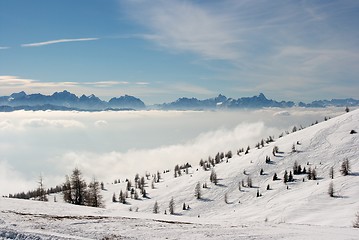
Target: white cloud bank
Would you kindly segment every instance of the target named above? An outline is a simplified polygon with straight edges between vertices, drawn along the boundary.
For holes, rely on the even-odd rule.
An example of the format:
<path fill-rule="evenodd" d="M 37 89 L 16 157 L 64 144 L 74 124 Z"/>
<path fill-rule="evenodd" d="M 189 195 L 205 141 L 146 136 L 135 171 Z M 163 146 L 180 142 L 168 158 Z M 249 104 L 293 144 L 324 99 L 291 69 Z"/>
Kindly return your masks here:
<path fill-rule="evenodd" d="M 119 178 L 132 177 L 136 172 L 143 174 L 145 170 L 153 172 L 157 170 L 172 169 L 175 164 L 183 164 L 188 162 L 197 167 L 201 158 L 207 159 L 209 155 L 213 156 L 218 152 L 235 151 L 240 148 L 252 147 L 261 139 L 273 135 L 277 136 L 284 130 L 291 129 L 293 125 L 300 125 L 307 126 L 316 120 L 323 120 L 324 116 L 332 117 L 343 111 L 343 109 L 300 110 L 296 109 L 266 109 L 254 111 L 212 112 L 180 111 L 93 112 L 67 112 L 55 111 L 47 112 L 19 111 L 8 113 L 0 113 L 0 195 L 35 189 L 37 181 L 40 174 L 44 176 L 46 186 L 50 187 L 61 183 L 65 175 L 70 173 L 74 167 L 80 168 L 88 179 L 95 176 L 102 181 L 112 181 Z"/>

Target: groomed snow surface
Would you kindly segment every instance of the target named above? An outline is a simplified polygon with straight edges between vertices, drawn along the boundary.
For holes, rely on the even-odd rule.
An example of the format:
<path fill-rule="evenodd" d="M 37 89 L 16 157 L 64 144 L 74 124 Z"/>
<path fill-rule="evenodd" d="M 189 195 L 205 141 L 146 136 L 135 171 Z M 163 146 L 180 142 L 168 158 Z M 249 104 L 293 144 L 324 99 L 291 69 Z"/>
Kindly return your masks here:
<path fill-rule="evenodd" d="M 164 174 L 160 169 L 162 179 L 151 188 L 152 177 L 146 183 L 147 198 L 136 200 L 128 198 L 126 204 L 111 201 L 114 192 L 118 198 L 119 191 L 126 189 L 126 183 L 123 178 L 119 184 L 105 183 L 106 190 L 102 191 L 105 201 L 105 208 L 95 208 L 71 205 L 61 201 L 61 194 L 56 194 L 57 202 L 53 201 L 55 195 L 49 196 L 49 202 L 0 198 L 0 239 L 359 239 L 359 230 L 352 227 L 355 216 L 359 209 L 359 134 L 350 134 L 351 129 L 359 132 L 359 109 L 340 116 L 279 138 L 275 136 L 275 142 L 267 144 L 261 149 L 257 149 L 252 146 L 249 153 L 236 155 L 236 149 L 222 149 L 225 151 L 232 150 L 234 157 L 213 167 L 219 180 L 217 185 L 208 181 L 212 170 L 204 171 L 198 164 L 175 179 L 173 169 Z M 295 160 L 308 171 L 309 167 L 316 170 L 318 179 L 309 181 L 306 174 L 294 175 L 295 182 L 284 184 L 283 180 L 273 181 L 274 172 L 282 180 L 285 170 L 292 171 Z M 350 160 L 351 174 L 347 176 L 340 175 L 340 167 L 344 159 Z M 209 188 L 201 188 L 202 198 L 196 200 L 194 188 L 199 181 L 202 186 L 205 182 Z M 169 201 L 173 196 L 176 206 L 174 215 L 170 215 L 168 209 Z M 243 179 L 246 184 L 248 176 L 252 179 L 253 187 L 238 187 Z M 334 185 L 334 197 L 328 196 L 328 188 L 331 181 Z M 155 201 L 159 202 L 159 214 L 152 212 Z M 280 153 L 273 157 L 272 152 L 274 146 L 278 146 Z M 329 177 L 330 167 L 334 167 L 334 180 Z M 266 156 L 271 156 L 271 164 L 264 163 Z M 191 207 L 187 210 L 182 210 L 183 203 Z M 293 143 L 297 152 L 292 152 Z M 265 174 L 260 175 L 261 168 Z M 258 198 L 257 191 L 262 195 Z M 226 194 L 228 202 L 224 201 Z M 270 189 L 266 190 L 269 183 Z"/>

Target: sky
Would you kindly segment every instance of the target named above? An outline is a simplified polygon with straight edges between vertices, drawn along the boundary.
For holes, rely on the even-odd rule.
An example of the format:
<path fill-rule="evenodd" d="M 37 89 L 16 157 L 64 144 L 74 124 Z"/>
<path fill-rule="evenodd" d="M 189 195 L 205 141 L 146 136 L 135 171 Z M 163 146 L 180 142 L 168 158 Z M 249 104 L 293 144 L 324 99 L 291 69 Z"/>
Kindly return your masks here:
<path fill-rule="evenodd" d="M 288 100 L 309 102 L 313 100 L 351 97 L 358 98 L 359 82 L 357 78 L 359 71 L 359 2 L 355 0 L 296 1 L 248 0 L 97 0 L 0 0 L 0 95 L 6 95 L 24 90 L 28 93 L 51 94 L 56 91 L 68 90 L 78 95 L 94 94 L 105 100 L 127 94 L 141 98 L 147 104 L 169 102 L 181 97 L 196 97 L 202 99 L 216 96 L 220 93 L 233 98 L 257 95 L 262 91 L 267 97 L 277 100 Z"/>

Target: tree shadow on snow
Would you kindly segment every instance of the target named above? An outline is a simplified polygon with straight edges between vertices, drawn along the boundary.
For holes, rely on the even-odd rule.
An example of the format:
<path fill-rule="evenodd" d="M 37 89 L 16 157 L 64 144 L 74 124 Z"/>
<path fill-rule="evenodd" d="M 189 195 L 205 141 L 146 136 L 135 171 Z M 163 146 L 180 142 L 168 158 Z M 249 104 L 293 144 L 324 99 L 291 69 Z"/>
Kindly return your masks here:
<path fill-rule="evenodd" d="M 211 202 L 214 200 L 207 198 L 201 198 L 197 200 L 200 200 L 198 201 L 207 202 Z"/>
<path fill-rule="evenodd" d="M 349 176 L 359 176 L 359 172 L 351 172 L 353 173 L 349 173 Z"/>
<path fill-rule="evenodd" d="M 348 196 L 334 195 L 333 198 L 343 199 L 350 198 Z"/>
<path fill-rule="evenodd" d="M 227 187 L 227 185 L 219 183 L 217 183 L 216 186 L 223 187 Z"/>

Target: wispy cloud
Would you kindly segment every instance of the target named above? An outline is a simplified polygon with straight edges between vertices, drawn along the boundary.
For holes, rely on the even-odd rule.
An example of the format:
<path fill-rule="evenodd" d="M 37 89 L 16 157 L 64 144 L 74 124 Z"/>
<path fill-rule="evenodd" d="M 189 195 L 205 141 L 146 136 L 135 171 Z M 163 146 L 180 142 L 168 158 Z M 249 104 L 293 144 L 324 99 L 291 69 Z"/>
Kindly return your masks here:
<path fill-rule="evenodd" d="M 5 50 L 10 48 L 11 47 L 1 46 L 0 45 L 0 50 Z"/>
<path fill-rule="evenodd" d="M 0 89 L 5 89 L 11 87 L 19 87 L 23 89 L 23 90 L 27 88 L 39 88 L 44 87 L 42 88 L 51 87 L 71 87 L 79 84 L 75 82 L 42 82 L 37 80 L 29 79 L 24 78 L 16 76 L 0 76 Z"/>
<path fill-rule="evenodd" d="M 233 45 L 241 40 L 233 33 L 229 19 L 225 16 L 217 14 L 212 14 L 208 11 L 190 2 L 178 1 L 128 1 L 126 5 L 130 15 L 137 21 L 149 28 L 152 33 L 139 36 L 145 39 L 153 41 L 164 47 L 173 51 L 185 51 L 194 52 L 208 59 L 234 59 L 238 57 L 237 52 L 233 51 Z"/>
<path fill-rule="evenodd" d="M 73 42 L 88 41 L 92 41 L 99 40 L 99 38 L 79 38 L 75 39 L 60 39 L 48 41 L 33 43 L 21 44 L 22 47 L 38 47 L 48 45 L 62 43 Z"/>
<path fill-rule="evenodd" d="M 318 3 L 311 1 L 241 1 L 231 0 L 198 2 L 185 0 L 153 1 L 142 0 L 132 1 L 122 1 L 122 8 L 128 16 L 148 32 L 138 36 L 145 40 L 150 41 L 172 53 L 191 53 L 199 61 L 193 61 L 214 72 L 212 76 L 220 81 L 240 82 L 240 87 L 255 93 L 258 85 L 266 85 L 270 88 L 260 90 L 282 95 L 282 89 L 296 91 L 287 78 L 292 77 L 303 80 L 297 82 L 307 89 L 316 84 L 318 88 L 324 83 L 332 85 L 344 81 L 350 81 L 358 74 L 358 32 L 353 24 L 358 18 L 356 12 L 359 7 L 359 3 L 355 1 L 331 1 L 327 3 Z M 224 62 L 230 64 L 218 64 L 218 60 Z M 270 86 L 276 85 L 276 89 Z"/>

